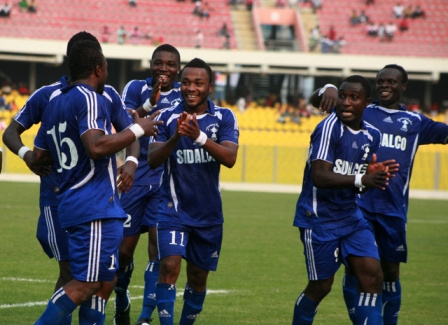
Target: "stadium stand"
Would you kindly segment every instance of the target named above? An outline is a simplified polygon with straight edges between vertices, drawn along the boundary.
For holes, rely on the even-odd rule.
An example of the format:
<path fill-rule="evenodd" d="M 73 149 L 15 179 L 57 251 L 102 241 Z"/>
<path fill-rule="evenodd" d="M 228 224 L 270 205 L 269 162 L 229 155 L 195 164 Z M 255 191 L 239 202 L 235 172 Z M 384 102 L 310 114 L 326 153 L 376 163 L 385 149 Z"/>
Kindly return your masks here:
<path fill-rule="evenodd" d="M 332 24 L 335 28 L 338 35 L 342 35 L 347 43 L 341 51 L 342 53 L 353 54 L 431 57 L 448 57 L 448 29 L 445 23 L 445 15 L 448 11 L 448 0 L 434 0 L 421 2 L 414 0 L 400 1 L 404 6 L 420 4 L 425 13 L 425 18 L 410 19 L 410 29 L 401 33 L 398 29 L 392 42 L 381 42 L 376 38 L 368 37 L 365 30 L 365 24 L 350 25 L 349 18 L 353 9 L 359 11 L 364 10 L 368 17 L 375 23 L 385 23 L 392 21 L 398 25 L 399 19 L 394 18 L 392 7 L 395 3 L 388 0 L 375 0 L 373 5 L 366 6 L 365 1 L 357 0 L 340 0 L 336 1 L 324 1 L 322 9 L 317 12 L 319 25 L 322 33 L 326 33 Z"/>
<path fill-rule="evenodd" d="M 111 32 L 110 43 L 117 43 L 116 31 L 123 25 L 128 33 L 137 25 L 144 36 L 140 40 L 140 44 L 152 44 L 163 41 L 178 47 L 194 47 L 194 31 L 197 27 L 203 31 L 205 38 L 205 48 L 221 48 L 224 40 L 218 36 L 218 30 L 225 21 L 228 25 L 231 36 L 230 48 L 236 48 L 232 21 L 229 7 L 226 1 L 213 1 L 213 5 L 209 19 L 200 19 L 197 15 L 193 15 L 194 4 L 190 1 L 179 2 L 174 0 L 147 0 L 139 2 L 137 7 L 130 7 L 126 0 L 96 0 L 61 2 L 54 0 L 39 0 L 36 13 L 21 12 L 16 4 L 13 8 L 9 18 L 3 20 L 0 35 L 10 37 L 66 40 L 79 30 L 87 30 L 100 39 L 102 27 L 107 25 Z"/>

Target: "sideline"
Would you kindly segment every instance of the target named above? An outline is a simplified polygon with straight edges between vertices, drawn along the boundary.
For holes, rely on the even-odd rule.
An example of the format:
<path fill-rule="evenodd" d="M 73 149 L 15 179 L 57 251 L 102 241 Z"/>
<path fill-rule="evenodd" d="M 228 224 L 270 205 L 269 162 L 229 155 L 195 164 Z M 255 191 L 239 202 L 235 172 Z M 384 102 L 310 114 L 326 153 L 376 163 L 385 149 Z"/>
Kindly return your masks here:
<path fill-rule="evenodd" d="M 221 190 L 230 191 L 243 191 L 256 192 L 279 193 L 286 193 L 299 194 L 301 190 L 301 185 L 272 184 L 266 183 L 241 183 L 221 182 Z M 411 188 L 410 193 L 410 198 L 442 200 L 448 200 L 448 191 L 412 190 Z M 0 181 L 35 182 L 39 182 L 39 176 L 32 174 L 19 174 L 5 173 L 0 175 Z"/>

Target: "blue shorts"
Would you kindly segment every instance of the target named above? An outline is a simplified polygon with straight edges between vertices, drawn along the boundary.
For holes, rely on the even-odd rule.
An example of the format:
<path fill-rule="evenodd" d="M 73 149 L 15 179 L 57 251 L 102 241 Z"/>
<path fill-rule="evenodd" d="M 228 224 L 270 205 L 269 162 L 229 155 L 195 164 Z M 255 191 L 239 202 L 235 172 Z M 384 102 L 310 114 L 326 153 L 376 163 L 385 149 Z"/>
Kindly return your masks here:
<path fill-rule="evenodd" d="M 105 219 L 101 220 L 97 220 L 83 224 L 67 228 L 69 236 L 68 240 L 70 252 L 70 266 L 73 278 L 77 280 L 85 282 L 112 281 L 118 269 L 118 250 L 123 238 L 123 219 Z"/>
<path fill-rule="evenodd" d="M 173 225 L 168 222 L 161 222 L 157 224 L 157 229 L 159 256 L 159 260 L 167 256 L 181 256 L 201 269 L 208 271 L 216 271 L 222 243 L 223 232 L 223 228 L 222 224 L 208 227 L 195 227 L 180 225 Z"/>
<path fill-rule="evenodd" d="M 149 185 L 133 185 L 128 193 L 121 193 L 120 202 L 128 217 L 124 224 L 124 236 L 127 237 L 136 235 L 143 232 L 147 232 L 147 227 L 155 227 L 157 222 L 157 211 L 159 200 L 159 186 Z"/>
<path fill-rule="evenodd" d="M 347 257 L 350 255 L 361 257 L 371 257 L 379 260 L 378 250 L 375 241 L 374 236 L 368 224 L 365 220 L 360 220 L 358 224 L 354 228 L 352 225 L 352 232 L 337 239 L 326 240 L 322 240 L 320 235 L 316 233 L 313 229 L 305 228 L 299 228 L 301 240 L 304 246 L 304 252 L 309 281 L 322 280 L 332 277 L 338 270 L 341 264 L 348 266 Z"/>
<path fill-rule="evenodd" d="M 374 232 L 375 238 L 377 242 L 380 258 L 385 261 L 392 262 L 400 262 L 407 263 L 407 251 L 408 253 L 406 237 L 406 221 L 398 217 L 393 217 L 381 214 L 373 214 L 363 209 L 361 209 L 365 218 L 369 221 Z"/>
<path fill-rule="evenodd" d="M 54 258 L 58 261 L 66 261 L 69 259 L 68 246 L 68 235 L 66 231 L 61 228 L 58 216 L 58 206 L 45 206 L 40 208 L 41 212 L 38 220 L 36 236 L 44 251 L 50 258 Z"/>

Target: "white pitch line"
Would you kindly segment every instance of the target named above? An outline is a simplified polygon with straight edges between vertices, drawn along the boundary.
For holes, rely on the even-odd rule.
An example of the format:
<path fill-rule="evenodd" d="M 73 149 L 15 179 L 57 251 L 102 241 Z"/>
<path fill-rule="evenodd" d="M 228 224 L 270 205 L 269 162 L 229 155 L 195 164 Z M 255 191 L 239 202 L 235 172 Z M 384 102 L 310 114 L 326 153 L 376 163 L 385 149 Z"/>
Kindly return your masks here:
<path fill-rule="evenodd" d="M 12 304 L 4 304 L 0 305 L 0 309 L 18 308 L 25 307 L 46 306 L 49 300 L 45 301 L 29 302 L 24 303 Z M 22 278 L 6 277 L 2 277 L 0 280 L 3 281 L 29 282 L 41 282 L 39 283 L 47 282 L 51 283 L 54 281 L 46 280 L 41 280 Z M 227 294 L 231 292 L 228 290 L 220 290 L 222 289 L 217 290 L 209 289 L 207 291 L 207 295 L 212 294 Z M 176 296 L 179 297 L 183 295 L 184 289 L 182 288 L 177 288 Z M 142 300 L 144 296 L 131 296 L 131 300 Z M 132 288 L 136 288 L 143 289 L 143 286 L 131 286 Z M 112 298 L 108 301 L 113 301 L 116 299 Z"/>

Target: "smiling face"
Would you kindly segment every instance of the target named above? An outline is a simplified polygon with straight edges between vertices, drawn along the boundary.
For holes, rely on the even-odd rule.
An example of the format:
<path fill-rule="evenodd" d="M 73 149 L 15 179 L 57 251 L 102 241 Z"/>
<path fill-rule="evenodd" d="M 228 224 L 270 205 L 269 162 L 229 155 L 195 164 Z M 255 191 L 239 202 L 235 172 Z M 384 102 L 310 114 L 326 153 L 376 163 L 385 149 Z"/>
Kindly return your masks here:
<path fill-rule="evenodd" d="M 376 81 L 376 91 L 380 105 L 387 108 L 396 109 L 398 108 L 402 94 L 406 90 L 407 84 L 403 82 L 403 77 L 402 73 L 398 70 L 393 68 L 387 68 L 380 71 L 377 76 Z"/>
<path fill-rule="evenodd" d="M 346 125 L 355 130 L 359 130 L 361 123 L 362 118 L 365 107 L 369 104 L 371 100 L 364 89 L 361 83 L 355 82 L 343 82 L 339 88 L 338 95 L 338 99 L 336 107 L 336 113 L 339 119 Z"/>
<path fill-rule="evenodd" d="M 174 53 L 169 52 L 165 51 L 157 51 L 154 55 L 151 61 L 151 69 L 153 80 L 162 80 L 162 91 L 167 91 L 171 89 L 180 69 L 179 57 Z"/>
<path fill-rule="evenodd" d="M 185 106 L 186 110 L 190 113 L 194 113 L 201 114 L 205 112 L 208 108 L 207 99 L 209 95 L 213 90 L 213 84 L 210 83 L 209 77 L 205 68 L 188 67 L 183 69 L 181 80 L 181 93 L 183 98 L 185 102 Z"/>

